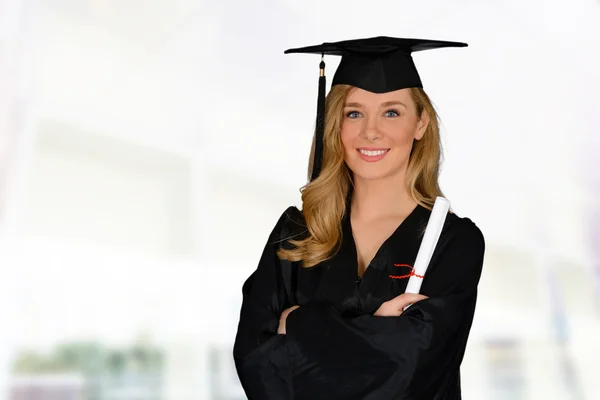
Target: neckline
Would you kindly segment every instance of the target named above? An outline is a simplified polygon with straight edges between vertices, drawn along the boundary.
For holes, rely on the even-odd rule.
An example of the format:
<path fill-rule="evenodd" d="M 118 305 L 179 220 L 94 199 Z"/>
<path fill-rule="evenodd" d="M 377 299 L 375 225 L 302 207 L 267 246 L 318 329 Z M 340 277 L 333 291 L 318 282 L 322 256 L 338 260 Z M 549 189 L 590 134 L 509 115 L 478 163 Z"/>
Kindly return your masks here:
<path fill-rule="evenodd" d="M 383 250 L 387 247 L 388 243 L 402 231 L 409 223 L 413 219 L 418 215 L 421 210 L 427 209 L 418 203 L 413 209 L 398 225 L 394 230 L 380 245 L 361 276 L 358 270 L 359 265 L 358 258 L 358 253 L 355 239 L 352 230 L 350 205 L 348 203 L 344 219 L 343 242 L 349 244 L 349 249 L 348 247 L 350 261 L 354 267 L 355 274 L 358 280 L 362 280 L 368 270 L 375 266 L 374 261 L 377 260 Z"/>

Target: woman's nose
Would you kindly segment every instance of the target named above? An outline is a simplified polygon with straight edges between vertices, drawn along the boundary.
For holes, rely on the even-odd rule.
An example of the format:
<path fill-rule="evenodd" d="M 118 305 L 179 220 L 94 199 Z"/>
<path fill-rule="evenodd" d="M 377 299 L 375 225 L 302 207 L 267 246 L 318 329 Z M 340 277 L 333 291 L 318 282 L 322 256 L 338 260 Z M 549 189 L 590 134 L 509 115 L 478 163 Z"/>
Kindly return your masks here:
<path fill-rule="evenodd" d="M 381 133 L 378 128 L 376 118 L 370 117 L 366 118 L 365 119 L 365 124 L 362 131 L 362 136 L 366 139 L 371 141 L 380 138 L 381 134 Z"/>

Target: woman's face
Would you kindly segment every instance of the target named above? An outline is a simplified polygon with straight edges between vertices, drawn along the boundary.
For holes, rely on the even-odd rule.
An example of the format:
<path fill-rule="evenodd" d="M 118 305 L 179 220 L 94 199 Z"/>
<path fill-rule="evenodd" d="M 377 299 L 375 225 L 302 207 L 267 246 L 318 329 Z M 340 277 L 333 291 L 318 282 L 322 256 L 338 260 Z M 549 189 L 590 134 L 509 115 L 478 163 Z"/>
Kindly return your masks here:
<path fill-rule="evenodd" d="M 424 112 L 420 120 L 416 113 L 416 108 L 410 93 L 410 89 L 406 89 L 380 94 L 373 93 L 359 88 L 353 88 L 348 94 L 345 101 L 343 121 L 341 129 L 341 139 L 345 153 L 344 159 L 356 178 L 371 179 L 377 179 L 400 175 L 405 173 L 414 139 L 420 140 L 425 132 L 428 122 L 428 116 Z"/>

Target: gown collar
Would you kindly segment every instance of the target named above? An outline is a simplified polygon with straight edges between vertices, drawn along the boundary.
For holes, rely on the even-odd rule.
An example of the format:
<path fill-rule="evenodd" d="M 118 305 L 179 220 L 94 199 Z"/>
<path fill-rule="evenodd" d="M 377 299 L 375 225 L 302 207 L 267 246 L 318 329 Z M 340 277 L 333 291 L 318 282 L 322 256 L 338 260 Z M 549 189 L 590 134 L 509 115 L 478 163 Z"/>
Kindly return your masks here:
<path fill-rule="evenodd" d="M 390 249 L 394 247 L 395 242 L 411 239 L 423 231 L 431 211 L 418 203 L 416 206 L 409 214 L 396 228 L 390 236 L 380 245 L 367 269 L 369 268 L 384 269 L 386 264 L 390 262 Z M 340 252 L 344 260 L 344 264 L 352 266 L 358 275 L 358 257 L 356 245 L 352 230 L 350 217 L 351 213 L 350 201 L 346 203 L 346 211 L 341 221 L 342 229 L 342 242 Z"/>

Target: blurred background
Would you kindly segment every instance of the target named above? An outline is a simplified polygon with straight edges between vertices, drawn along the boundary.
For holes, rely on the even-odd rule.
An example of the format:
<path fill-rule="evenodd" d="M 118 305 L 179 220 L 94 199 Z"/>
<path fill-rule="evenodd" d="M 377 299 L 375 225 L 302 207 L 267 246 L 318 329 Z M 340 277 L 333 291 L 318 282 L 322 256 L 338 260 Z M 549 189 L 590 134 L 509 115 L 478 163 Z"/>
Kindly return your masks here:
<path fill-rule="evenodd" d="M 457 215 L 470 217 L 485 233 L 487 248 L 476 318 L 462 368 L 463 390 L 465 400 L 600 399 L 600 175 L 600 2 L 596 0 L 423 0 L 418 2 L 338 0 L 334 1 L 301 0 L 0 0 L 0 388 L 4 400 L 238 400 L 244 399 L 230 356 L 240 308 L 242 283 L 255 268 L 270 231 L 285 207 L 300 204 L 299 188 L 306 182 L 306 170 L 315 117 L 319 56 L 282 54 L 285 49 L 324 42 L 383 35 L 466 41 L 470 47 L 418 53 L 414 56 L 425 87 L 441 115 L 445 155 L 440 184 Z M 326 58 L 329 82 L 339 60 Z"/>

